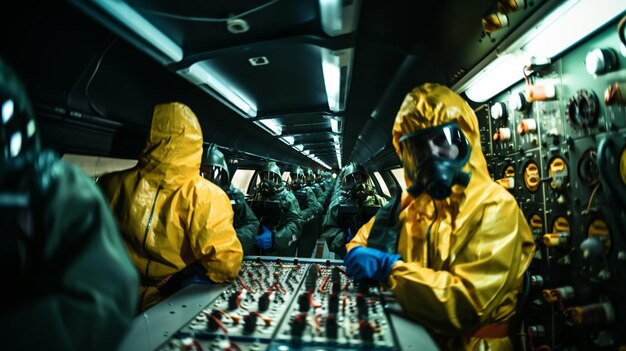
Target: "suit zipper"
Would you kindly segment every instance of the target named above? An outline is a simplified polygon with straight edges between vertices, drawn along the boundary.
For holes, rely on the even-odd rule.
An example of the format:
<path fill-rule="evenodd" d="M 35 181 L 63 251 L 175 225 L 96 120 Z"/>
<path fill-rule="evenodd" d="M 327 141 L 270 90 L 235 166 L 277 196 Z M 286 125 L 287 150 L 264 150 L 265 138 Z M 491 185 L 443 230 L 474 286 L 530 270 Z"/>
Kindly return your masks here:
<path fill-rule="evenodd" d="M 147 241 L 147 237 L 150 230 L 154 213 L 159 193 L 161 189 L 161 187 L 160 186 L 157 190 L 152 206 L 149 218 L 144 235 L 143 242 L 143 247 L 145 251 L 148 258 L 148 261 L 144 272 L 144 276 L 147 280 L 148 277 L 149 269 L 150 264 L 152 260 L 151 256 L 148 250 L 146 245 Z"/>

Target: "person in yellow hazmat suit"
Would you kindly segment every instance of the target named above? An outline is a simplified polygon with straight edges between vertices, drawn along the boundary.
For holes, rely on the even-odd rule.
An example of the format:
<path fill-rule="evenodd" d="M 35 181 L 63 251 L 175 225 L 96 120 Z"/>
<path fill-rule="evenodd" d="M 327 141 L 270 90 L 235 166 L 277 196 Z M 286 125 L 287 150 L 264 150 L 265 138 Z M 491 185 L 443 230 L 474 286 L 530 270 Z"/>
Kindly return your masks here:
<path fill-rule="evenodd" d="M 180 102 L 155 105 L 151 128 L 146 145 L 135 167 L 102 176 L 98 181 L 107 197 L 130 256 L 141 276 L 140 291 L 140 300 L 142 311 L 166 297 L 164 286 L 173 275 L 197 260 L 203 265 L 207 272 L 208 279 L 215 283 L 232 282 L 239 272 L 243 256 L 242 248 L 233 226 L 233 211 L 228 196 L 220 187 L 203 178 L 198 171 L 201 162 L 203 137 L 199 121 L 190 108 Z"/>
<path fill-rule="evenodd" d="M 392 133 L 393 145 L 404 166 L 407 191 L 395 198 L 359 230 L 355 238 L 347 244 L 346 271 L 358 281 L 371 281 L 387 284 L 407 314 L 432 332 L 443 349 L 460 350 L 509 350 L 513 347 L 508 335 L 508 322 L 515 313 L 517 295 L 522 287 L 523 276 L 532 259 L 535 248 L 531 232 L 522 213 L 513 197 L 489 177 L 486 161 L 480 147 L 479 126 L 474 112 L 462 98 L 444 85 L 426 83 L 408 93 L 396 117 Z"/>

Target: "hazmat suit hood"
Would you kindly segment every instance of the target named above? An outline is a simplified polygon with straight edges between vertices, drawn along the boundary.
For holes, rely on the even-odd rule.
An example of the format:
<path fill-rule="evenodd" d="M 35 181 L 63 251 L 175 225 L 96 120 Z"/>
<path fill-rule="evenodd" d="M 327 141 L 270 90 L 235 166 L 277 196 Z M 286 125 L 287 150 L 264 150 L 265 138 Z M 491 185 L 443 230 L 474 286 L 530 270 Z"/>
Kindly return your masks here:
<path fill-rule="evenodd" d="M 392 142 L 398 156 L 402 157 L 401 152 L 400 139 L 403 135 L 412 133 L 416 131 L 452 122 L 457 123 L 470 143 L 471 149 L 470 159 L 463 170 L 472 174 L 470 183 L 478 184 L 490 179 L 485 158 L 480 147 L 480 138 L 478 122 L 474 112 L 464 99 L 445 86 L 433 83 L 428 83 L 414 89 L 406 96 L 396 117 L 392 132 Z M 464 187 L 456 186 L 452 189 L 457 196 L 464 191 Z M 407 188 L 411 186 L 411 180 L 405 177 Z"/>
<path fill-rule="evenodd" d="M 139 171 L 142 176 L 153 180 L 166 187 L 173 187 L 182 183 L 197 174 L 201 163 L 203 138 L 201 127 L 195 115 L 190 108 L 180 102 L 155 105 L 150 133 L 144 149 L 139 159 Z"/>

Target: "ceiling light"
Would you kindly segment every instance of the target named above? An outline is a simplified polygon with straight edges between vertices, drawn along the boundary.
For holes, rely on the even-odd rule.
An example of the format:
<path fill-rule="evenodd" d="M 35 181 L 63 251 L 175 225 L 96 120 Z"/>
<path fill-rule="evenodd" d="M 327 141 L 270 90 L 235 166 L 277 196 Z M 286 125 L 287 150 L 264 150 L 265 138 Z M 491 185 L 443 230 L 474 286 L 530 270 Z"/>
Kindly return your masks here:
<path fill-rule="evenodd" d="M 512 85 L 523 78 L 523 72 L 524 62 L 523 58 L 509 54 L 498 58 L 476 75 L 473 79 L 468 82 L 469 86 L 465 92 L 468 98 L 476 102 L 483 102 Z"/>
<path fill-rule="evenodd" d="M 611 0 L 579 0 L 577 1 L 566 1 L 537 24 L 521 41 L 523 41 L 522 51 L 534 57 L 555 57 L 605 24 L 621 14 L 626 8 L 626 2 Z"/>
<path fill-rule="evenodd" d="M 303 145 L 299 144 L 298 145 L 294 145 L 293 148 L 298 151 L 301 152 L 303 151 Z"/>
<path fill-rule="evenodd" d="M 333 135 L 333 139 L 335 143 L 339 143 L 340 142 L 339 137 L 338 135 Z"/>
<path fill-rule="evenodd" d="M 260 120 L 253 122 L 258 125 L 268 132 L 269 133 L 275 136 L 282 134 L 282 127 L 275 122 L 274 120 L 270 119 L 264 119 Z"/>
<path fill-rule="evenodd" d="M 175 43 L 125 2 L 117 0 L 94 0 L 94 3 L 119 21 L 129 29 L 159 50 L 159 52 L 167 58 L 169 62 L 179 62 L 183 57 L 183 52 L 179 45 Z"/>
<path fill-rule="evenodd" d="M 349 85 L 351 73 L 351 68 L 353 49 L 348 49 L 333 51 L 325 48 L 321 48 L 322 68 L 329 107 L 331 111 L 336 112 L 343 111 L 345 107 L 345 102 Z"/>
<path fill-rule="evenodd" d="M 245 113 L 248 117 L 255 117 L 257 114 L 256 107 L 246 101 L 240 96 L 228 87 L 222 83 L 210 69 L 200 63 L 196 63 L 186 68 L 178 71 L 178 73 L 193 83 L 198 85 L 205 84 L 219 94 L 237 108 Z"/>
<path fill-rule="evenodd" d="M 301 152 L 305 155 L 309 155 L 310 153 L 310 151 L 308 150 L 304 150 Z"/>
<path fill-rule="evenodd" d="M 280 138 L 283 142 L 289 145 L 293 145 L 294 143 L 294 137 L 292 136 L 285 136 Z"/>
<path fill-rule="evenodd" d="M 340 133 L 339 126 L 339 122 L 338 120 L 334 118 L 330 118 L 331 130 L 334 133 Z"/>
<path fill-rule="evenodd" d="M 357 0 L 352 1 L 334 0 L 319 0 L 320 10 L 320 15 L 323 31 L 330 36 L 335 36 L 348 33 L 354 31 L 357 25 L 359 1 Z"/>
<path fill-rule="evenodd" d="M 542 59 L 555 57 L 622 13 L 626 10 L 626 2 L 611 0 L 570 0 L 563 3 L 534 26 L 532 30 L 527 31 L 506 48 L 499 48 L 499 56 L 466 82 L 456 84 L 453 89 L 460 93 L 465 91 L 468 98 L 476 102 L 483 102 L 524 78 L 521 70 L 532 57 Z"/>

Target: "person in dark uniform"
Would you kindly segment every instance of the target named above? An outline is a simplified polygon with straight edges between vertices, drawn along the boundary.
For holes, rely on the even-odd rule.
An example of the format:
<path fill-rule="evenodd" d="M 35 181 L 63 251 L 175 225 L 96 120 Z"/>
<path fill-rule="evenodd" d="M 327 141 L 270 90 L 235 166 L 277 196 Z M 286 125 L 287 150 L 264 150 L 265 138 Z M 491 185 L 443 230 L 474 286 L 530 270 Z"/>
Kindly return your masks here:
<path fill-rule="evenodd" d="M 295 255 L 302 228 L 302 219 L 298 202 L 293 193 L 285 188 L 279 167 L 273 162 L 269 162 L 259 173 L 260 182 L 255 190 L 251 200 L 251 206 L 261 224 L 260 233 L 255 241 L 261 255 L 271 256 L 284 256 L 291 257 Z"/>
<path fill-rule="evenodd" d="M 53 151 L 41 149 L 34 113 L 26 92 L 16 73 L 0 57 L 0 229 L 0 263 L 5 270 L 0 295 L 0 329 L 3 350 L 114 350 L 123 338 L 135 314 L 137 303 L 138 276 L 125 250 L 114 220 L 100 191 L 92 179 L 77 168 L 63 162 Z"/>
<path fill-rule="evenodd" d="M 296 166 L 290 173 L 290 186 L 299 204 L 303 221 L 302 232 L 298 245 L 298 257 L 311 257 L 319 231 L 319 219 L 323 211 L 322 205 L 317 202 L 317 199 L 311 187 L 306 185 L 306 179 L 302 168 Z"/>
<path fill-rule="evenodd" d="M 343 258 L 346 253 L 346 245 L 354 236 L 360 227 L 364 224 L 374 215 L 376 210 L 387 203 L 386 199 L 376 194 L 365 168 L 361 165 L 355 163 L 351 163 L 345 168 L 341 182 L 341 194 L 337 197 L 335 197 L 330 205 L 323 222 L 321 238 L 325 239 L 328 245 L 330 251 L 334 252 L 338 257 Z"/>
<path fill-rule="evenodd" d="M 245 255 L 249 255 L 253 253 L 254 246 L 259 227 L 259 222 L 252 210 L 246 202 L 244 194 L 238 189 L 231 184 L 229 172 L 224 154 L 213 144 L 205 149 L 201 164 L 200 174 L 205 178 L 217 185 L 225 191 L 229 198 L 234 212 L 233 224 L 238 238 L 242 246 Z"/>

